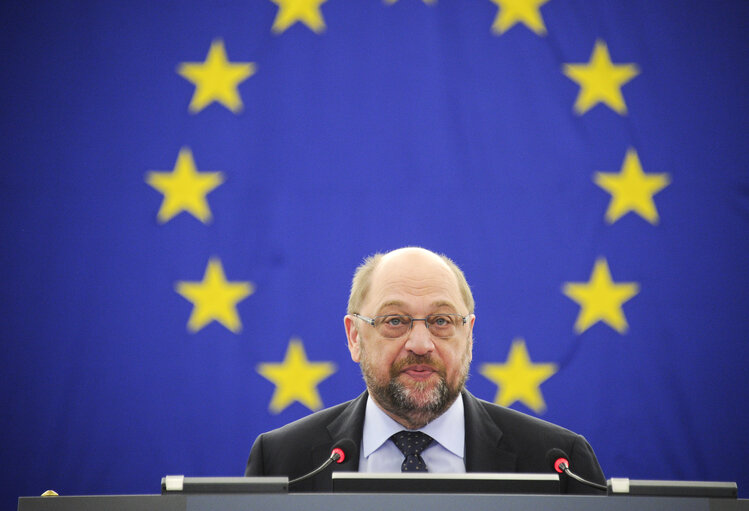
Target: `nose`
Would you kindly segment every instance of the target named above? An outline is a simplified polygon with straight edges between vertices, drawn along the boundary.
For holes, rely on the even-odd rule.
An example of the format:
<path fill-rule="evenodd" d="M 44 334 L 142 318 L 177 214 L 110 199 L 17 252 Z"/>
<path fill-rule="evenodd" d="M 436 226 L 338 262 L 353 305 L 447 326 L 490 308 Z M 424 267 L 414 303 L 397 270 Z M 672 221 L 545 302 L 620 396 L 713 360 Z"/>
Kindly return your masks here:
<path fill-rule="evenodd" d="M 434 344 L 426 324 L 426 320 L 415 320 L 410 331 L 405 344 L 405 349 L 410 351 L 417 355 L 424 355 L 434 350 Z"/>

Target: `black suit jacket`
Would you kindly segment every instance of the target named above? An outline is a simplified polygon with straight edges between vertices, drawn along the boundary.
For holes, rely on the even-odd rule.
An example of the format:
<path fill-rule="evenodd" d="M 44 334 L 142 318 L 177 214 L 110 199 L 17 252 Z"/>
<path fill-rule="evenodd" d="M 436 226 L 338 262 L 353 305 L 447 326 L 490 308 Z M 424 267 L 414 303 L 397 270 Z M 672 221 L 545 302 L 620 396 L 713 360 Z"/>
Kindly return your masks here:
<path fill-rule="evenodd" d="M 582 436 L 550 423 L 513 410 L 478 399 L 464 389 L 463 394 L 465 418 L 465 463 L 467 472 L 500 472 L 543 473 L 552 471 L 546 458 L 549 448 L 560 448 L 569 455 L 572 470 L 582 477 L 605 485 L 605 479 L 592 448 Z M 343 439 L 351 439 L 358 448 L 345 463 L 331 465 L 332 470 L 357 471 L 367 396 L 366 391 L 354 400 L 320 411 L 275 430 L 260 435 L 253 445 L 245 472 L 245 476 L 287 476 L 292 479 L 312 471 L 326 460 L 336 443 Z M 290 488 L 291 491 L 332 491 L 332 484 L 329 469 Z M 563 476 L 562 491 L 566 493 L 597 493 L 593 489 Z"/>

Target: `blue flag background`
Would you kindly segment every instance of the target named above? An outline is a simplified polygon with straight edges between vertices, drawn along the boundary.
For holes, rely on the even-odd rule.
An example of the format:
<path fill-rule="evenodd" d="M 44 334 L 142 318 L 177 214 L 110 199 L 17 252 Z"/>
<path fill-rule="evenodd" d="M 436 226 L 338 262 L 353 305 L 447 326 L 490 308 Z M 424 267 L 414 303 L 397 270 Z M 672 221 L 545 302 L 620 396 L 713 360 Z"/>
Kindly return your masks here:
<path fill-rule="evenodd" d="M 468 386 L 473 393 L 575 430 L 592 442 L 607 477 L 738 481 L 740 496 L 748 495 L 749 312 L 749 153 L 747 149 L 747 1 L 686 2 L 550 0 L 513 11 L 507 0 L 422 0 L 304 2 L 255 0 L 244 2 L 43 2 L 2 4 L 2 151 L 2 416 L 0 458 L 5 466 L 0 504 L 10 509 L 18 495 L 38 495 L 50 488 L 61 494 L 158 493 L 162 475 L 241 475 L 255 435 L 360 394 L 365 385 L 349 357 L 342 323 L 353 269 L 370 253 L 416 244 L 451 256 L 464 270 L 477 300 L 474 359 Z"/>

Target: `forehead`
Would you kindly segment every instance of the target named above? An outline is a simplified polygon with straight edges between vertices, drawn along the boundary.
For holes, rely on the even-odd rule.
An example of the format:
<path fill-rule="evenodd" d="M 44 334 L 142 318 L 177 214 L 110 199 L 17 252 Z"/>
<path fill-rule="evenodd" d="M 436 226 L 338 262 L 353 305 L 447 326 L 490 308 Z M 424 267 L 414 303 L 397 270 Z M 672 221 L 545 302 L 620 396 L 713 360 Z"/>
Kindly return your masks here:
<path fill-rule="evenodd" d="M 398 304 L 409 307 L 420 308 L 434 308 L 447 305 L 464 313 L 465 306 L 463 303 L 456 276 L 440 258 L 433 254 L 424 254 L 416 252 L 403 254 L 390 258 L 384 258 L 373 273 L 369 291 L 364 306 L 370 313 L 390 304 Z"/>

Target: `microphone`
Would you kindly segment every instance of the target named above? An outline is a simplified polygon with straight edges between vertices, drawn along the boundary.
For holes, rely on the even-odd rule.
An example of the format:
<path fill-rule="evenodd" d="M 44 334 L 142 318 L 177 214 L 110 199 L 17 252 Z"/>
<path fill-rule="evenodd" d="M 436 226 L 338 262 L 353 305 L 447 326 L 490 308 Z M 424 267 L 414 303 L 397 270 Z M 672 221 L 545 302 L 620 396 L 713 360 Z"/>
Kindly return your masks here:
<path fill-rule="evenodd" d="M 736 482 L 693 481 L 631 480 L 627 478 L 612 478 L 607 481 L 608 486 L 601 485 L 587 480 L 570 471 L 568 457 L 565 452 L 557 448 L 548 450 L 546 457 L 547 461 L 556 472 L 565 474 L 586 485 L 600 490 L 607 491 L 607 495 L 634 495 L 657 496 L 717 498 L 737 498 L 738 491 Z"/>
<path fill-rule="evenodd" d="M 579 476 L 570 470 L 568 456 L 564 451 L 558 448 L 552 448 L 547 452 L 546 457 L 547 461 L 555 471 L 561 474 L 563 473 L 585 485 L 601 490 L 606 491 L 608 490 L 607 486 L 602 485 L 585 479 Z"/>
<path fill-rule="evenodd" d="M 304 475 L 290 481 L 288 484 L 291 485 L 314 476 L 326 469 L 330 465 L 335 462 L 336 463 L 341 464 L 353 456 L 357 449 L 355 443 L 347 438 L 336 443 L 334 448 L 331 451 L 330 455 L 326 461 L 314 470 Z"/>

